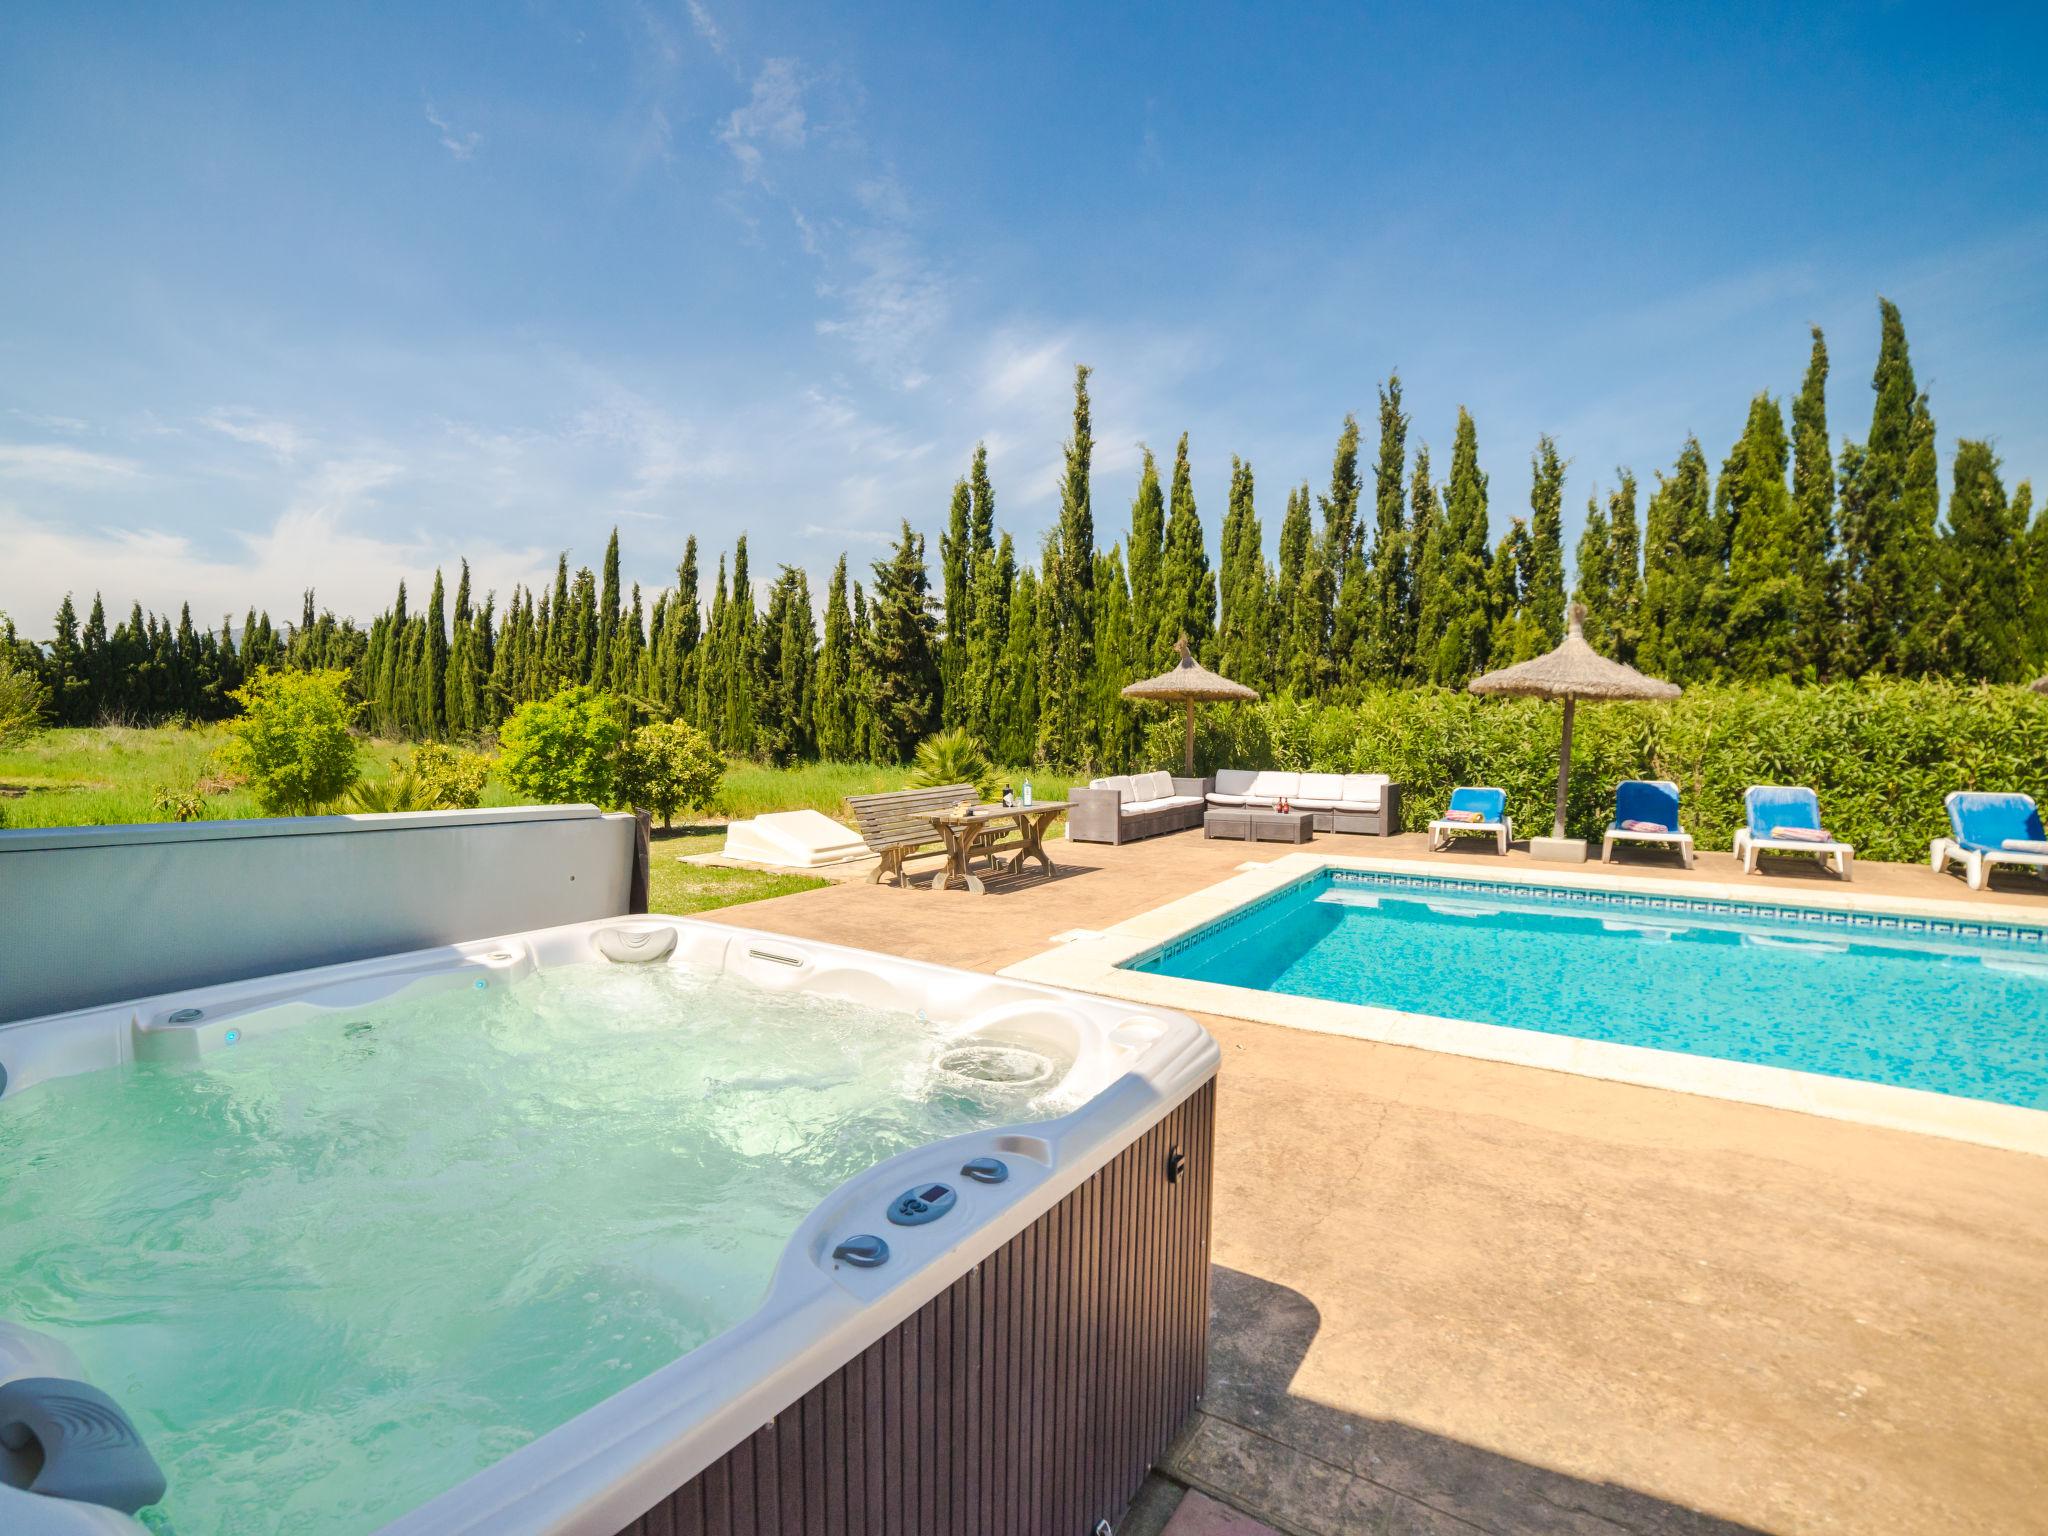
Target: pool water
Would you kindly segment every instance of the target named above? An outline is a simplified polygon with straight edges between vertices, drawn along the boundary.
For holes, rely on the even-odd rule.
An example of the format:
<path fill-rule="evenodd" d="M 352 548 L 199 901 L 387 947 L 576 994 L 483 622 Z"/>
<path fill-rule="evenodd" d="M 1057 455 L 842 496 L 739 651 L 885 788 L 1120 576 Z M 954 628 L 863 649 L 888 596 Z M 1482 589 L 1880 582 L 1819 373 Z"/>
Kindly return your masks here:
<path fill-rule="evenodd" d="M 840 1182 L 891 1154 L 971 1129 L 1044 1117 L 1070 1108 L 1037 1071 L 1026 1084 L 933 1070 L 941 1039 L 920 1017 L 647 967 L 579 966 L 355 1011 L 244 1041 L 193 1063 L 135 1065 L 48 1081 L 0 1103 L 0 1316 L 70 1345 L 92 1380 L 126 1407 L 168 1476 L 170 1493 L 144 1522 L 186 1536 L 287 1531 L 319 1536 L 370 1531 L 738 1322 L 755 1307 L 794 1228 Z"/>
<path fill-rule="evenodd" d="M 2048 1108 L 2048 939 L 2026 928 L 1810 911 L 1785 916 L 1752 904 L 1328 871 L 1131 962 L 1134 969 L 1210 982 L 1896 1085 L 2034 1108 Z"/>

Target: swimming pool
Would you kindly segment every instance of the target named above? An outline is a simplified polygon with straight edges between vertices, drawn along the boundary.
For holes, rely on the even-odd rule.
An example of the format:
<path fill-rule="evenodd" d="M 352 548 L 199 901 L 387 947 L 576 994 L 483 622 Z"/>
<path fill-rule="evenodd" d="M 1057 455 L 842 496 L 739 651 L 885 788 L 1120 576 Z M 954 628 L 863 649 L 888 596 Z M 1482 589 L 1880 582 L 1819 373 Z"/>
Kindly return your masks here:
<path fill-rule="evenodd" d="M 1664 893 L 1331 868 L 1285 886 L 1121 963 L 1130 971 L 1419 1016 L 1869 1083 L 2035 1110 L 2048 1108 L 2048 929 L 2033 925 L 1691 897 Z"/>
<path fill-rule="evenodd" d="M 1060 1479 L 1062 1531 L 1116 1510 L 1130 1467 L 1032 1459 L 992 1430 L 1057 1395 L 1046 1374 L 1084 1349 L 1107 1358 L 1071 1406 L 1129 1420 L 1140 1473 L 1199 1392 L 1212 1042 L 1188 1019 L 878 955 L 692 921 L 642 918 L 581 924 L 0 1026 L 0 1417 L 0 1530 L 69 1535 L 136 1528 L 91 1491 L 136 1480 L 97 1472 L 78 1417 L 131 1421 L 170 1483 L 141 1519 L 159 1533 L 596 1532 L 715 1519 L 738 1536 L 800 1524 L 858 1532 L 901 1528 L 903 1490 L 938 1501 L 967 1529 L 997 1496 L 981 1474 Z M 1012 1308 L 1037 1324 L 1029 1339 L 978 1327 Z M 1131 1303 L 1084 1312 L 1082 1291 L 1114 1282 Z M 982 1349 L 1002 1349 L 1006 1374 L 983 1380 Z M 1112 1221 L 1123 1235 L 1116 1265 L 1099 1243 Z M 891 1437 L 867 1423 L 869 1390 Z M 1140 1299 L 1138 1273 L 1168 1287 Z"/>

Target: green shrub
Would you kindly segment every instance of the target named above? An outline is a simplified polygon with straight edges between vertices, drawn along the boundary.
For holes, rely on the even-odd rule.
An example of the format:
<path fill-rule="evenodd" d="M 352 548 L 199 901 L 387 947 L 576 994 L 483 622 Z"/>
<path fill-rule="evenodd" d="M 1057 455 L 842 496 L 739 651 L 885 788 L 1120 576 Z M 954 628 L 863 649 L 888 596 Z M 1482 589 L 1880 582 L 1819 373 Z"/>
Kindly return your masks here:
<path fill-rule="evenodd" d="M 621 746 L 616 790 L 621 803 L 647 808 L 661 817 L 664 828 L 670 827 L 677 808 L 704 808 L 716 798 L 726 765 L 705 735 L 687 724 L 680 721 L 642 725 Z"/>
<path fill-rule="evenodd" d="M 349 675 L 340 669 L 297 672 L 261 672 L 232 694 L 245 712 L 230 723 L 224 757 L 231 770 L 244 778 L 267 815 L 311 814 L 348 791 L 360 776 L 358 754 L 349 727 L 357 708 L 343 693 Z"/>
<path fill-rule="evenodd" d="M 501 729 L 501 769 L 513 790 L 544 803 L 614 804 L 619 750 L 628 733 L 618 701 L 586 686 L 575 686 L 520 707 Z"/>
<path fill-rule="evenodd" d="M 208 819 L 209 811 L 204 792 L 196 787 L 182 790 L 170 785 L 158 785 L 153 794 L 152 809 L 159 818 L 179 822 L 189 822 Z"/>
<path fill-rule="evenodd" d="M 1753 783 L 1803 783 L 1817 790 L 1825 824 L 1868 858 L 1916 863 L 1947 826 L 1942 797 L 1956 789 L 2017 790 L 2048 797 L 2048 700 L 2021 688 L 1875 680 L 1818 687 L 1691 688 L 1675 702 L 1580 705 L 1576 712 L 1568 831 L 1596 838 L 1611 818 L 1614 785 L 1627 777 L 1671 779 L 1679 785 L 1686 824 L 1702 847 L 1727 848 L 1742 819 L 1742 791 Z M 1562 710 L 1557 702 L 1489 699 L 1443 690 L 1378 691 L 1349 704 L 1302 704 L 1288 699 L 1207 709 L 1198 714 L 1197 771 L 1228 767 L 1387 773 L 1404 785 L 1403 830 L 1421 830 L 1459 783 L 1500 785 L 1518 827 L 1545 831 L 1551 821 Z M 1179 755 L 1181 723 L 1173 719 L 1149 728 L 1146 759 L 1164 762 Z"/>
<path fill-rule="evenodd" d="M 5 648 L 0 648 L 0 746 L 11 745 L 29 738 L 40 729 L 45 703 L 45 691 L 35 675 Z"/>
<path fill-rule="evenodd" d="M 420 793 L 426 802 L 425 809 L 471 809 L 480 805 L 492 764 L 491 758 L 481 753 L 463 750 L 438 742 L 424 742 L 415 748 L 408 768 L 420 785 Z"/>
<path fill-rule="evenodd" d="M 978 742 L 964 728 L 935 733 L 925 738 L 916 748 L 911 781 L 912 787 L 938 787 L 962 783 L 974 785 L 982 801 L 993 800 L 997 790 L 997 775 Z"/>

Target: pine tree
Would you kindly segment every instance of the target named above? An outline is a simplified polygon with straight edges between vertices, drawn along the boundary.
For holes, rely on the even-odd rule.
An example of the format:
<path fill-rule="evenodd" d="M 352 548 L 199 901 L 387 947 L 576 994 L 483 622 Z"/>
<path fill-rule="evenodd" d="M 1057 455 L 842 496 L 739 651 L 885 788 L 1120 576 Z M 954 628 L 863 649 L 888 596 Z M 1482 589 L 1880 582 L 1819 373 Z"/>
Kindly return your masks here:
<path fill-rule="evenodd" d="M 1707 617 L 1708 584 L 1713 572 L 1713 533 L 1707 462 L 1697 439 L 1689 436 L 1668 479 L 1661 471 L 1647 511 L 1643 559 L 1644 595 L 1642 614 L 1641 666 L 1658 677 L 1686 682 L 1713 676 L 1718 646 Z"/>
<path fill-rule="evenodd" d="M 1140 668 L 1150 661 L 1153 644 L 1162 630 L 1161 575 L 1166 523 L 1165 498 L 1153 453 L 1148 446 L 1140 445 L 1142 457 L 1138 489 L 1132 504 L 1129 547 L 1129 576 L 1134 629 L 1141 657 Z"/>
<path fill-rule="evenodd" d="M 1948 529 L 1940 550 L 1942 620 L 1938 644 L 1943 671 L 1971 682 L 2016 683 L 2028 680 L 2030 660 L 2024 511 L 2016 521 L 2001 481 L 1999 461 L 1986 441 L 1966 439 L 1959 442 L 1953 468 L 1953 490 L 1948 509 Z"/>
<path fill-rule="evenodd" d="M 1565 602 L 1562 545 L 1562 501 L 1565 466 L 1548 434 L 1541 436 L 1532 464 L 1531 517 L 1529 527 L 1529 573 L 1525 598 L 1537 643 L 1534 655 L 1553 648 L 1564 638 Z"/>
<path fill-rule="evenodd" d="M 1356 673 L 1361 681 L 1389 682 L 1404 672 L 1412 646 L 1410 622 L 1412 552 L 1406 523 L 1404 478 L 1408 417 L 1402 409 L 1402 385 L 1397 372 L 1378 391 L 1379 450 L 1375 468 L 1375 531 L 1371 557 L 1368 611 Z"/>
<path fill-rule="evenodd" d="M 944 620 L 940 656 L 942 722 L 948 729 L 960 727 L 965 718 L 967 701 L 963 683 L 972 598 L 972 499 L 968 481 L 963 477 L 953 488 L 947 527 L 940 539 Z"/>
<path fill-rule="evenodd" d="M 1193 492 L 1187 433 L 1182 434 L 1178 443 L 1171 484 L 1170 508 L 1161 563 L 1159 620 L 1151 648 L 1139 663 L 1148 676 L 1155 658 L 1170 656 L 1179 638 L 1185 634 L 1195 654 L 1214 659 L 1215 590 Z"/>
<path fill-rule="evenodd" d="M 852 618 L 849 606 L 847 560 L 843 553 L 835 564 L 825 605 L 823 640 L 817 668 L 815 731 L 819 755 L 829 760 L 847 760 L 856 757 L 852 684 L 853 643 Z"/>
<path fill-rule="evenodd" d="M 918 743 L 937 725 L 939 680 L 936 625 L 931 610 L 924 541 L 905 520 L 890 559 L 873 566 L 876 585 L 873 612 L 874 633 L 872 671 L 868 681 L 883 761 L 908 761 Z"/>
<path fill-rule="evenodd" d="M 53 623 L 54 638 L 42 668 L 49 697 L 47 708 L 60 725 L 79 725 L 87 723 L 88 691 L 89 687 L 79 635 L 79 626 L 71 595 L 67 592 L 61 602 Z"/>
<path fill-rule="evenodd" d="M 1792 405 L 1792 499 L 1797 520 L 1792 556 L 1797 580 L 1797 616 L 1793 652 L 1796 675 L 1810 682 L 1830 675 L 1837 647 L 1836 618 L 1840 602 L 1833 556 L 1835 538 L 1834 483 L 1825 401 L 1829 363 L 1823 332 L 1814 325 L 1809 365 L 1802 386 Z"/>
<path fill-rule="evenodd" d="M 1875 400 L 1869 436 L 1862 445 L 1844 445 L 1840 470 L 1841 583 L 1843 595 L 1842 670 L 1851 677 L 1874 671 L 1910 676 L 1924 674 L 1933 663 L 1930 597 L 1938 498 L 1938 474 L 1934 456 L 1934 424 L 1925 394 L 1917 390 L 1898 308 L 1882 299 L 1880 353 L 1872 384 Z"/>

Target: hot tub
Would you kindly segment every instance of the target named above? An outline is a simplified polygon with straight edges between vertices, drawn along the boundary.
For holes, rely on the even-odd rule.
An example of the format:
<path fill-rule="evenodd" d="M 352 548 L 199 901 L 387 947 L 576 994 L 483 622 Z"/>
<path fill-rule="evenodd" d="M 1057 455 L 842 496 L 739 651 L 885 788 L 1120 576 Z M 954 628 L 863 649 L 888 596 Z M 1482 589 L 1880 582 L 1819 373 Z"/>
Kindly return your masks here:
<path fill-rule="evenodd" d="M 1215 1043 L 1183 1014 L 688 919 L 605 919 L 0 1026 L 0 1456 L 0 1529 L 31 1536 L 110 1532 L 505 1533 L 1084 1532 L 1119 1513 L 1202 1392 Z"/>

